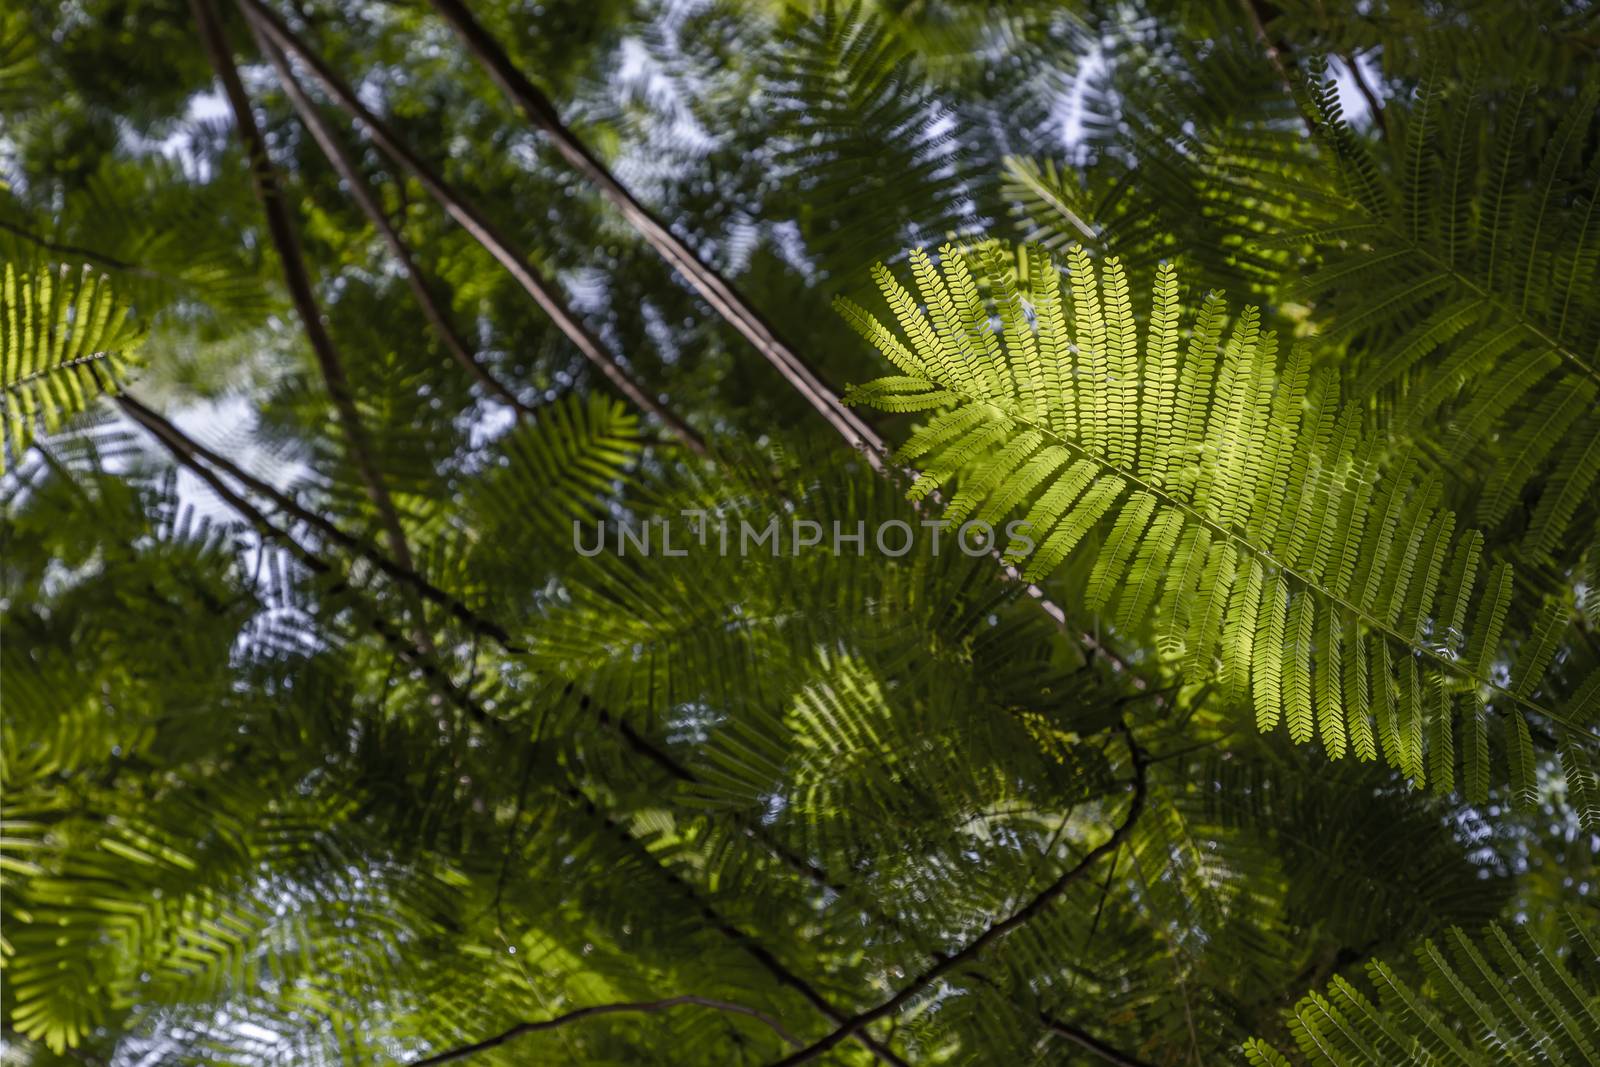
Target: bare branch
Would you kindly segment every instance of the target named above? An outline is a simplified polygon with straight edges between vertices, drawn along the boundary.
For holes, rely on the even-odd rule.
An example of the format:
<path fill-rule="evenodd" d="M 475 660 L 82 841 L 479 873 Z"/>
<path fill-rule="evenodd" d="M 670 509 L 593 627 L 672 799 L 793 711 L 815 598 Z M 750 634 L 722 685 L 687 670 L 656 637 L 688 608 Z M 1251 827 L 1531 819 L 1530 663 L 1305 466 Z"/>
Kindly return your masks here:
<path fill-rule="evenodd" d="M 790 969 L 772 952 L 702 899 L 696 889 L 647 849 L 643 848 L 631 830 L 604 812 L 580 789 L 570 787 L 565 791 L 587 811 L 634 848 L 642 850 L 643 858 L 650 862 L 665 880 L 688 898 L 698 910 L 699 918 L 722 937 L 738 947 L 781 984 L 794 990 L 820 1013 L 842 1029 L 852 1021 L 813 985 Z M 894 1067 L 909 1067 L 902 1058 L 858 1026 L 847 1035 L 862 1045 L 881 1061 Z"/>
<path fill-rule="evenodd" d="M 1112 1046 L 1076 1026 L 1040 1010 L 1038 1017 L 1041 1023 L 1048 1031 L 1069 1041 L 1107 1063 L 1123 1067 L 1151 1067 L 1151 1065 Z"/>
<path fill-rule="evenodd" d="M 697 454 L 705 454 L 704 441 L 673 412 L 638 384 L 605 345 L 567 306 L 551 284 L 539 276 L 477 209 L 471 206 L 359 99 L 352 89 L 272 12 L 255 0 L 240 0 L 242 9 L 253 27 L 303 63 L 335 103 L 359 124 L 386 155 L 411 172 L 443 209 L 501 264 L 581 352 L 620 393 L 639 408 L 655 416 Z"/>
<path fill-rule="evenodd" d="M 386 244 L 402 271 L 418 305 L 450 355 L 493 396 L 510 406 L 521 416 L 533 415 L 533 409 L 521 401 L 512 390 L 492 375 L 467 348 L 460 334 L 442 308 L 396 228 L 389 219 L 348 152 L 307 96 L 280 49 L 263 32 L 254 20 L 248 20 L 261 49 L 276 70 L 285 93 L 307 129 L 349 189 L 353 198 Z"/>
<path fill-rule="evenodd" d="M 495 1048 L 524 1035 L 551 1030 L 573 1023 L 600 1016 L 619 1014 L 655 1013 L 685 1006 L 697 1006 L 744 1015 L 761 1022 L 791 1046 L 800 1046 L 800 1042 L 773 1017 L 750 1007 L 722 1000 L 693 995 L 680 995 L 653 1001 L 610 1003 L 579 1008 L 546 1020 L 520 1023 L 499 1034 L 470 1045 L 445 1051 L 413 1062 L 411 1067 L 429 1067 L 459 1060 Z"/>
<path fill-rule="evenodd" d="M 249 161 L 254 189 L 263 209 L 289 291 L 316 359 L 363 486 L 377 513 L 393 558 L 402 568 L 416 570 L 396 509 L 371 454 L 371 443 L 360 420 L 340 357 L 324 324 L 281 187 L 213 7 L 213 0 L 190 0 L 206 52 L 228 100 Z M 413 597 L 414 623 L 420 644 L 428 645 L 423 614 Z"/>
<path fill-rule="evenodd" d="M 830 1034 L 778 1062 L 774 1067 L 788 1067 L 813 1060 L 870 1023 L 893 1014 L 944 975 L 976 959 L 984 950 L 1042 913 L 1101 858 L 1115 851 L 1131 830 L 1143 808 L 1146 791 L 1146 761 L 1142 750 L 1124 725 L 1122 729 L 1134 768 L 1133 790 L 1129 806 L 1122 820 L 1106 840 L 1089 851 L 1075 864 L 1018 910 L 992 924 L 960 950 L 952 954 L 942 955 L 934 963 L 892 996 L 875 1007 L 854 1016 Z"/>
<path fill-rule="evenodd" d="M 768 323 L 754 305 L 633 196 L 597 157 L 563 124 L 553 105 L 513 63 L 505 51 L 459 0 L 429 0 L 436 12 L 448 22 L 506 95 L 549 137 L 559 153 L 621 211 L 643 238 L 708 301 L 716 312 L 749 340 L 794 388 L 855 447 L 864 451 L 875 465 L 882 462 L 883 441 L 859 416 L 840 402 L 836 393 Z"/>
<path fill-rule="evenodd" d="M 116 398 L 123 411 L 159 440 L 177 462 L 199 477 L 226 505 L 247 522 L 265 539 L 281 545 L 314 574 L 335 580 L 343 587 L 354 591 L 337 567 L 302 544 L 286 530 L 275 525 L 259 508 L 230 486 L 202 460 L 194 443 L 169 423 L 124 394 Z M 433 652 L 408 638 L 389 624 L 380 612 L 363 605 L 365 620 L 400 658 L 418 670 L 435 689 L 478 723 L 496 733 L 503 742 L 516 735 L 507 724 L 494 716 L 456 686 L 434 661 Z"/>
<path fill-rule="evenodd" d="M 388 574 L 457 604 L 449 595 L 404 570 L 322 518 L 307 511 L 282 494 L 186 437 L 178 428 L 126 393 L 115 397 L 121 409 L 158 439 L 177 461 L 200 477 L 224 502 L 266 537 L 284 545 L 315 574 L 336 575 L 336 569 L 274 524 L 261 511 L 226 484 L 208 464 L 214 463 L 241 483 L 268 496 L 284 510 L 373 562 Z M 413 646 L 374 612 L 368 621 L 405 661 L 421 670 L 426 680 L 481 725 L 492 730 L 502 741 L 517 739 L 511 725 L 493 715 L 461 691 L 435 664 L 430 651 Z M 839 1025 L 847 1018 L 819 991 L 709 905 L 700 902 L 700 917 L 722 936 L 737 945 L 781 983 L 797 991 L 831 1021 Z M 602 724 L 617 725 L 630 747 L 668 769 L 676 777 L 693 781 L 695 775 L 601 708 L 598 714 Z M 802 871 L 817 880 L 826 876 L 756 830 L 746 827 L 782 860 L 802 865 Z M 852 1035 L 884 1062 L 897 1067 L 906 1067 L 901 1059 L 868 1034 Z M 568 793 L 619 834 L 632 841 L 632 834 L 600 811 L 588 797 L 574 787 Z M 694 889 L 647 852 L 650 862 L 675 886 L 693 897 Z M 481 630 L 493 636 L 498 627 L 461 607 Z M 588 696 L 580 699 L 588 707 Z"/>
<path fill-rule="evenodd" d="M 1248 24 L 1262 46 L 1265 54 L 1278 76 L 1280 83 L 1291 98 L 1295 98 L 1294 81 L 1285 58 L 1285 51 L 1276 44 L 1266 28 L 1266 22 L 1271 16 L 1271 5 L 1261 0 L 1239 0 L 1239 5 Z M 1315 127 L 1310 117 L 1301 112 L 1300 116 L 1309 136 L 1315 136 Z"/>
<path fill-rule="evenodd" d="M 1373 118 L 1374 124 L 1381 138 L 1388 139 L 1388 116 L 1381 101 L 1368 81 L 1361 67 L 1358 54 L 1353 53 L 1343 53 L 1340 57 L 1351 73 L 1353 81 L 1364 100 Z"/>
<path fill-rule="evenodd" d="M 303 507 L 291 497 L 184 434 L 179 428 L 125 390 L 114 398 L 123 412 L 158 438 L 174 457 L 199 473 L 190 460 L 201 460 L 272 502 L 276 508 L 347 550 L 366 560 L 390 578 L 408 586 L 425 599 L 440 605 L 472 631 L 492 638 L 509 653 L 526 651 L 514 643 L 506 630 L 498 624 L 477 614 L 457 598 L 427 581 L 412 567 L 405 567 L 362 540 L 348 533 L 329 520 Z"/>

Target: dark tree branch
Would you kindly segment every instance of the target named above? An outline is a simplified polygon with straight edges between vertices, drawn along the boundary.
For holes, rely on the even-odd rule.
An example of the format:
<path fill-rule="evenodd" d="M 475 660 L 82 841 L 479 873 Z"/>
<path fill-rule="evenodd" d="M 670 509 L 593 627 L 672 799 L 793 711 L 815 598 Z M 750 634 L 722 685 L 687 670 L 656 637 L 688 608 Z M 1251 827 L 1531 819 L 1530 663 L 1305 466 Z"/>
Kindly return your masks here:
<path fill-rule="evenodd" d="M 444 608 L 472 631 L 494 639 L 507 653 L 525 652 L 499 624 L 476 613 L 457 598 L 427 581 L 412 567 L 403 566 L 363 540 L 348 533 L 329 520 L 305 508 L 288 495 L 244 470 L 234 463 L 186 435 L 175 425 L 125 390 L 115 396 L 115 402 L 123 412 L 158 438 L 179 461 L 194 469 L 189 460 L 201 460 L 253 491 L 270 500 L 277 509 L 369 562 L 388 577 L 409 587 L 424 598 Z"/>
<path fill-rule="evenodd" d="M 760 827 L 742 824 L 745 833 L 762 844 L 777 857 L 818 885 L 844 896 L 849 894 L 849 887 L 832 879 L 828 872 L 789 850 Z M 1132 1067 L 1150 1067 L 1145 1063 L 1066 1022 L 1041 1011 L 1039 1017 L 1042 1024 L 1057 1035 L 1073 1041 L 1110 1063 Z M 605 708 L 597 707 L 597 715 L 602 723 L 616 726 L 630 746 L 665 769 L 674 778 L 692 783 L 700 780 L 696 775 L 636 732 L 625 720 L 615 722 Z M 921 937 L 892 914 L 870 907 L 863 911 L 874 920 L 915 944 L 921 942 Z M 922 949 L 937 962 L 947 957 L 939 951 Z M 1143 697 L 1161 698 L 1168 690 L 1139 694 Z M 587 708 L 590 698 L 582 695 L 579 703 Z M 1115 867 L 1114 863 L 1107 877 L 1107 892 Z M 569 696 L 575 687 L 568 685 Z"/>
<path fill-rule="evenodd" d="M 580 694 L 577 699 L 581 710 L 592 710 L 601 724 L 616 730 L 630 750 L 660 767 L 671 779 L 690 784 L 699 784 L 701 778 L 649 739 L 640 734 L 625 718 L 615 716 L 605 707 L 596 703 L 586 694 Z M 848 887 L 833 880 L 827 872 L 774 838 L 764 827 L 753 824 L 735 815 L 734 820 L 746 837 L 759 842 L 770 853 L 817 886 L 845 896 L 848 892 Z M 563 695 L 570 697 L 576 692 L 576 683 L 568 682 Z"/>
<path fill-rule="evenodd" d="M 641 844 L 630 829 L 608 815 L 582 790 L 569 786 L 565 791 L 572 799 L 635 850 L 659 873 L 666 882 L 686 897 L 706 925 L 732 944 L 738 947 L 779 983 L 795 991 L 821 1014 L 842 1029 L 852 1021 L 814 986 L 789 968 L 772 952 L 702 899 L 696 889 Z M 847 1035 L 834 1030 L 842 1041 L 846 1035 L 866 1048 L 883 1063 L 896 1067 L 910 1067 L 897 1054 L 857 1026 Z"/>
<path fill-rule="evenodd" d="M 371 443 L 362 425 L 340 357 L 324 324 L 282 189 L 217 17 L 212 0 L 190 0 L 205 51 L 228 99 L 250 166 L 253 187 L 263 209 L 289 291 L 313 351 L 363 486 L 377 513 L 394 561 L 406 570 L 416 570 L 399 517 L 373 457 Z M 413 606 L 415 631 L 423 648 L 430 644 L 420 603 L 407 591 Z"/>
<path fill-rule="evenodd" d="M 445 1051 L 413 1062 L 411 1067 L 430 1067 L 463 1059 L 481 1052 L 486 1052 L 524 1035 L 552 1030 L 573 1023 L 596 1017 L 615 1014 L 649 1014 L 686 1006 L 697 1006 L 744 1015 L 760 1022 L 793 1047 L 801 1044 L 773 1017 L 750 1007 L 726 1001 L 693 995 L 681 995 L 653 1001 L 614 1003 L 579 1008 L 547 1020 L 520 1023 L 501 1033 L 473 1044 Z"/>
<path fill-rule="evenodd" d="M 447 212 L 527 286 L 540 286 L 487 223 L 383 122 L 313 50 L 258 0 L 239 0 L 248 18 L 259 29 L 306 65 L 333 100 L 360 124 L 383 152 L 411 171 Z M 853 447 L 862 448 L 874 468 L 885 474 L 893 470 L 881 459 L 885 447 L 881 439 L 818 381 L 786 372 L 783 364 L 774 364 Z M 578 169 L 593 180 L 603 180 L 637 210 L 624 213 L 637 226 L 650 225 L 663 236 L 682 252 L 678 260 L 653 239 L 651 243 L 670 263 L 683 269 L 679 261 L 683 255 L 699 263 L 691 251 L 661 226 L 605 169 L 573 134 L 557 121 L 564 155 L 590 160 L 592 167 Z M 745 298 L 702 263 L 706 286 L 714 281 L 730 294 L 729 300 L 711 300 L 712 308 L 741 330 L 767 327 Z M 1025 592 L 1065 633 L 1069 625 L 1065 611 L 1047 597 L 1041 586 L 1025 581 L 1016 566 L 1001 560 L 1004 579 L 1021 584 Z M 1126 673 L 1127 665 L 1088 633 L 1078 633 L 1077 640 L 1093 655 L 1101 656 L 1117 673 Z M 543 100 L 545 113 L 554 114 L 547 101 L 505 60 L 506 67 L 525 86 L 535 107 Z M 769 358 L 777 351 L 751 338 Z M 771 344 L 792 355 L 787 345 L 774 339 Z M 1135 688 L 1144 689 L 1144 680 L 1132 675 Z M 552 310 L 551 314 L 566 330 L 566 320 Z M 585 341 L 568 332 L 581 349 Z M 840 412 L 851 421 L 844 425 L 837 416 Z M 699 288 L 698 275 L 686 274 Z M 736 310 L 743 309 L 744 318 L 735 317 Z M 813 387 L 823 390 L 820 398 Z"/>
<path fill-rule="evenodd" d="M 122 411 L 158 439 L 176 459 L 215 488 L 214 473 L 197 464 L 202 462 L 269 500 L 279 510 L 348 551 L 363 558 L 392 580 L 408 584 L 426 599 L 441 606 L 474 633 L 489 637 L 508 653 L 519 654 L 525 651 L 500 624 L 479 614 L 445 590 L 438 588 L 414 571 L 407 571 L 381 552 L 298 503 L 294 499 L 183 433 L 181 429 L 126 391 L 113 397 Z M 631 750 L 664 770 L 671 778 L 695 784 L 700 777 L 640 733 L 627 720 L 594 703 L 587 694 L 579 694 L 580 707 L 594 712 L 599 723 L 617 731 Z M 775 839 L 764 828 L 740 822 L 742 832 L 813 883 L 844 895 L 848 888 L 830 878 L 829 874 Z M 568 683 L 563 694 L 570 697 L 576 692 L 576 685 Z M 230 493 L 225 499 L 236 500 Z"/>
<path fill-rule="evenodd" d="M 287 531 L 277 526 L 253 504 L 232 488 L 202 460 L 192 442 L 159 416 L 149 420 L 143 416 L 150 410 L 125 396 L 118 396 L 118 402 L 126 413 L 160 441 L 177 462 L 200 478 L 225 504 L 247 522 L 265 539 L 280 544 L 313 573 L 338 582 L 340 588 L 355 591 L 336 566 L 306 547 Z M 494 732 L 503 742 L 514 737 L 512 729 L 459 689 L 435 662 L 432 651 L 421 647 L 390 625 L 380 612 L 361 605 L 365 620 L 400 658 L 419 671 L 437 691 L 476 722 Z"/>
<path fill-rule="evenodd" d="M 1340 56 L 1351 73 L 1352 77 L 1372 116 L 1375 126 L 1381 138 L 1388 139 L 1388 127 L 1387 115 L 1382 103 L 1369 83 L 1360 66 L 1359 57 L 1353 53 L 1347 53 Z"/>
<path fill-rule="evenodd" d="M 459 0 L 429 0 L 436 12 L 449 24 L 498 85 L 536 127 L 545 133 L 565 160 L 621 211 L 625 218 L 673 269 L 677 270 L 726 321 L 739 331 L 818 412 L 834 426 L 852 447 L 863 450 L 874 465 L 882 463 L 883 441 L 861 418 L 839 401 L 836 393 L 769 324 L 751 302 L 635 198 L 594 154 L 564 125 L 554 107 L 511 60 L 500 45 Z"/>
<path fill-rule="evenodd" d="M 1134 769 L 1132 798 L 1125 815 L 1108 839 L 1089 851 L 1075 864 L 1021 908 L 991 925 L 959 951 L 942 957 L 892 996 L 875 1007 L 852 1017 L 830 1034 L 778 1062 L 774 1067 L 786 1067 L 811 1061 L 870 1023 L 893 1014 L 944 975 L 974 960 L 990 945 L 1002 939 L 1042 913 L 1101 858 L 1116 851 L 1131 830 L 1143 808 L 1146 791 L 1146 761 L 1142 751 L 1127 729 L 1122 727 Z"/>
<path fill-rule="evenodd" d="M 1248 23 L 1262 47 L 1267 58 L 1277 73 L 1281 84 L 1292 100 L 1296 98 L 1294 83 L 1285 54 L 1285 50 L 1276 44 L 1266 28 L 1266 23 L 1271 17 L 1270 5 L 1261 0 L 1239 0 L 1239 5 Z M 1297 102 L 1297 109 L 1309 135 L 1315 137 L 1315 126 L 1311 119 L 1299 110 Z"/>
<path fill-rule="evenodd" d="M 254 28 L 303 63 L 335 103 L 358 123 L 385 154 L 411 172 L 443 209 L 495 258 L 623 397 L 656 417 L 697 454 L 705 454 L 705 442 L 672 411 L 640 386 L 594 333 L 570 310 L 551 285 L 538 275 L 476 208 L 471 206 L 359 99 L 352 89 L 272 12 L 255 0 L 240 0 L 242 9 Z"/>
<path fill-rule="evenodd" d="M 159 276 L 153 271 L 87 247 L 54 241 L 36 234 L 23 227 L 4 219 L 0 219 L 0 229 L 47 250 L 65 256 L 95 262 L 110 269 L 147 276 Z"/>
<path fill-rule="evenodd" d="M 1136 1058 L 1095 1037 L 1078 1027 L 1040 1010 L 1038 1017 L 1041 1023 L 1048 1031 L 1073 1043 L 1096 1056 L 1105 1062 L 1123 1067 L 1152 1067 L 1147 1062 Z"/>
<path fill-rule="evenodd" d="M 276 70 L 285 93 L 303 123 L 347 187 L 357 204 L 389 248 L 421 310 L 451 357 L 465 369 L 493 396 L 507 404 L 520 416 L 531 416 L 534 410 L 519 399 L 514 392 L 491 374 L 467 348 L 461 336 L 439 303 L 395 226 L 390 221 L 351 156 L 325 121 L 299 83 L 281 50 L 267 37 L 255 20 L 248 20 L 261 49 Z"/>
<path fill-rule="evenodd" d="M 1073 1042 L 1106 1062 L 1123 1067 L 1151 1067 L 1153 1066 L 1095 1037 L 1083 1029 L 1041 1009 L 1037 1009 L 1033 1012 L 1042 1026 L 1052 1033 Z M 1005 995 L 997 982 L 980 973 L 976 977 L 980 983 L 987 986 L 1001 996 Z"/>
<path fill-rule="evenodd" d="M 208 464 L 213 458 L 240 482 L 265 493 L 291 513 L 333 537 L 400 579 L 407 574 L 358 542 L 326 520 L 307 512 L 284 496 L 186 437 L 177 427 L 125 393 L 115 398 L 126 414 L 158 439 L 176 460 L 203 480 L 231 508 L 248 521 L 262 536 L 282 544 L 316 575 L 338 576 L 335 568 L 270 521 L 261 511 L 226 484 Z M 431 654 L 412 645 L 374 612 L 369 620 L 402 659 L 422 671 L 425 679 L 479 724 L 492 730 L 502 741 L 517 740 L 512 727 L 463 694 L 433 662 Z M 815 988 L 703 901 L 699 906 L 702 918 L 720 935 L 738 945 L 779 982 L 797 991 L 833 1023 L 843 1024 L 847 1017 Z M 621 731 L 632 747 L 678 776 L 693 782 L 695 775 L 627 727 Z M 633 842 L 631 833 L 600 811 L 587 796 L 573 787 L 568 793 L 620 835 Z M 885 1063 L 905 1067 L 904 1061 L 866 1033 L 852 1035 Z M 826 878 L 822 872 L 746 827 L 781 859 L 797 864 L 812 878 Z M 692 887 L 653 856 L 647 856 L 664 877 L 689 896 L 699 899 Z M 423 587 L 432 588 L 413 572 L 408 576 Z M 601 709 L 601 722 L 610 723 L 612 717 Z"/>

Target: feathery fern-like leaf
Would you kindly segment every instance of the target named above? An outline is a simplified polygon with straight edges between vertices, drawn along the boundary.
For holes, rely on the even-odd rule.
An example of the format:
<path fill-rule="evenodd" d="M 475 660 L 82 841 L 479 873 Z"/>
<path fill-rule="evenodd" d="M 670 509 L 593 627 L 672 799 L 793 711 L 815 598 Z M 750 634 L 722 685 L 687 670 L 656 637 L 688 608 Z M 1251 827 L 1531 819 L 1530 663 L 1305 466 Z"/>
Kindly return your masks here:
<path fill-rule="evenodd" d="M 1452 926 L 1439 940 L 1424 940 L 1415 953 L 1427 982 L 1417 985 L 1378 959 L 1368 963 L 1366 989 L 1337 976 L 1325 992 L 1311 992 L 1284 1015 L 1301 1062 L 1315 1065 L 1446 1063 L 1470 1067 L 1512 1064 L 1600 1065 L 1600 989 L 1594 988 L 1594 919 L 1568 911 L 1575 928 L 1564 955 L 1523 929 L 1493 924 L 1474 936 Z M 1290 1061 L 1263 1039 L 1254 1038 L 1243 1047 L 1251 1064 L 1287 1065 Z"/>
<path fill-rule="evenodd" d="M 0 422 L 6 446 L 15 461 L 29 445 L 38 426 L 50 432 L 103 392 L 115 392 L 132 364 L 140 334 L 106 280 L 84 272 L 76 277 L 66 271 L 21 273 L 8 263 L 0 280 Z M 5 469 L 4 449 L 0 449 L 0 472 Z"/>
<path fill-rule="evenodd" d="M 1406 419 L 1449 428 L 1443 446 L 1450 467 L 1485 469 L 1489 479 L 1479 494 L 1476 521 L 1495 529 L 1526 506 L 1525 542 L 1535 553 L 1558 554 L 1563 534 L 1600 479 L 1600 411 L 1595 402 L 1600 383 L 1600 318 L 1590 294 L 1600 282 L 1600 158 L 1590 147 L 1600 115 L 1600 91 L 1590 86 L 1569 99 L 1547 101 L 1525 86 L 1489 101 L 1471 83 L 1448 89 L 1443 79 L 1432 75 L 1419 86 L 1397 144 L 1370 146 L 1344 121 L 1328 81 L 1308 94 L 1311 114 L 1344 179 L 1348 198 L 1340 225 L 1306 234 L 1323 261 L 1306 279 L 1303 290 L 1332 312 L 1335 334 L 1359 338 L 1355 393 L 1399 392 Z M 1530 149 L 1528 131 L 1547 120 L 1554 126 Z M 1385 168 L 1399 179 L 1388 183 L 1379 176 Z M 1557 118 L 1539 117 L 1550 106 Z"/>
<path fill-rule="evenodd" d="M 1495 675 L 1513 592 L 1510 566 L 1498 565 L 1480 595 L 1472 591 L 1482 542 L 1440 505 L 1441 485 L 1406 457 L 1382 467 L 1358 408 L 1343 404 L 1330 378 L 1309 374 L 1304 350 L 1282 355 L 1252 308 L 1227 324 L 1221 302 L 1210 296 L 1193 321 L 1181 361 L 1177 354 L 1176 273 L 1169 264 L 1158 271 L 1148 341 L 1142 344 L 1124 274 L 1114 258 L 1098 269 L 1082 248 L 1071 251 L 1068 285 L 1059 284 L 1043 251 L 1028 254 L 1039 304 L 1026 337 L 1017 308 L 1000 308 L 1001 336 L 978 300 L 975 269 L 1003 304 L 1018 299 L 1005 260 L 974 261 L 946 245 L 939 264 L 959 315 L 941 312 L 936 273 L 921 253 L 914 254 L 925 302 L 917 307 L 887 269 L 874 272 L 903 332 L 897 334 L 855 303 L 842 306 L 853 326 L 908 375 L 850 392 L 851 401 L 931 411 L 898 455 L 921 466 L 913 497 L 954 484 L 951 519 L 995 524 L 1022 510 L 1037 547 L 1025 560 L 1013 550 L 1028 580 L 1044 580 L 1084 545 L 1096 545 L 1083 596 L 1090 607 L 1114 610 L 1120 626 L 1139 625 L 1154 608 L 1156 647 L 1194 682 L 1222 680 L 1232 697 L 1249 697 L 1262 730 L 1283 722 L 1297 743 L 1320 737 L 1330 756 L 1383 756 L 1417 783 L 1451 791 L 1460 762 L 1475 793 L 1487 772 L 1479 710 L 1560 726 L 1576 766 L 1594 739 L 1591 720 L 1555 700 L 1542 679 L 1553 632 L 1541 630 L 1511 686 Z M 1071 291 L 1071 339 L 1056 308 L 1063 289 Z M 1589 797 L 1588 780 L 1578 772 L 1573 798 Z M 1468 604 L 1476 604 L 1471 627 L 1462 626 Z"/>

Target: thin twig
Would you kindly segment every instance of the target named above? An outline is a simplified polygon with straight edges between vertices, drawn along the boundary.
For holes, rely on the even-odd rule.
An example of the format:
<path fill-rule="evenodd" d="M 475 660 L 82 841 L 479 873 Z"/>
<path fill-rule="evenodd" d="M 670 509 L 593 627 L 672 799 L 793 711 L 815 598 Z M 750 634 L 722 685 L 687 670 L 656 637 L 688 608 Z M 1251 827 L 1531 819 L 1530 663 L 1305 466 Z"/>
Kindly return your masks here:
<path fill-rule="evenodd" d="M 1388 140 L 1388 126 L 1387 115 L 1383 105 L 1370 85 L 1360 65 L 1358 55 L 1346 53 L 1340 56 L 1347 67 L 1373 118 L 1374 125 L 1381 138 Z"/>
<path fill-rule="evenodd" d="M 960 950 L 943 957 L 876 1007 L 857 1014 L 828 1035 L 778 1062 L 774 1067 L 786 1067 L 811 1061 L 870 1023 L 898 1012 L 904 1005 L 946 974 L 974 960 L 991 944 L 1002 939 L 1043 912 L 1102 857 L 1117 850 L 1128 835 L 1143 808 L 1146 791 L 1146 762 L 1142 750 L 1124 725 L 1122 729 L 1134 769 L 1133 792 L 1127 812 L 1108 839 L 1089 851 L 1075 864 L 1018 910 L 992 924 Z"/>
<path fill-rule="evenodd" d="M 787 967 L 777 956 L 700 897 L 694 887 L 665 865 L 637 840 L 632 831 L 601 810 L 589 796 L 575 787 L 567 787 L 567 794 L 633 848 L 641 852 L 667 881 L 692 901 L 702 921 L 730 943 L 737 946 L 781 984 L 794 990 L 820 1013 L 842 1029 L 852 1021 L 812 984 Z M 848 1036 L 863 1046 L 881 1061 L 894 1067 L 909 1067 L 902 1058 L 857 1025 L 850 1028 Z"/>
<path fill-rule="evenodd" d="M 47 250 L 64 256 L 92 261 L 110 269 L 148 277 L 159 277 L 157 272 L 84 246 L 54 241 L 34 233 L 22 226 L 4 219 L 0 219 L 0 229 Z"/>
<path fill-rule="evenodd" d="M 1120 861 L 1120 849 L 1113 856 L 1102 886 L 1090 927 L 1084 939 L 1085 949 L 1096 935 L 1106 902 L 1109 898 L 1111 885 Z"/>
<path fill-rule="evenodd" d="M 1121 1067 L 1152 1067 L 1146 1061 L 1140 1060 L 1108 1044 L 1076 1026 L 1040 1010 L 1037 1014 L 1040 1021 L 1048 1031 L 1075 1044 L 1106 1062 Z"/>
<path fill-rule="evenodd" d="M 118 396 L 118 401 L 126 413 L 160 441 L 175 460 L 202 480 L 220 500 L 247 522 L 265 539 L 280 544 L 314 574 L 337 581 L 340 588 L 355 593 L 354 588 L 336 566 L 306 547 L 287 531 L 277 526 L 256 506 L 228 485 L 219 474 L 204 463 L 186 437 L 162 419 L 147 420 L 141 416 L 142 405 L 128 404 L 126 396 Z M 475 721 L 496 733 L 502 741 L 514 735 L 508 726 L 459 689 L 436 663 L 432 652 L 409 640 L 387 622 L 378 611 L 363 607 L 366 621 L 403 661 L 415 669 L 446 698 Z"/>
<path fill-rule="evenodd" d="M 697 1006 L 744 1015 L 760 1022 L 793 1047 L 801 1043 L 784 1028 L 780 1022 L 768 1014 L 744 1005 L 696 995 L 679 995 L 658 1000 L 595 1005 L 576 1009 L 550 1019 L 520 1023 L 501 1033 L 473 1044 L 453 1049 L 413 1062 L 411 1067 L 429 1067 L 459 1060 L 500 1046 L 520 1036 L 555 1029 L 576 1022 L 604 1015 L 654 1013 L 685 1006 Z"/>

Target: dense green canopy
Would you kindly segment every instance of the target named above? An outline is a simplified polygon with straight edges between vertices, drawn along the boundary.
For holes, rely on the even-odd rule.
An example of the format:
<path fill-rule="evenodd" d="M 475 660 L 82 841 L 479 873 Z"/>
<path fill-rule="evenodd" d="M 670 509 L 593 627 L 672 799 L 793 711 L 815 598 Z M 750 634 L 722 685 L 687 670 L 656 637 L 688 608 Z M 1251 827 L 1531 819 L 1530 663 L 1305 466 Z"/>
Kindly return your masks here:
<path fill-rule="evenodd" d="M 0 10 L 0 788 L 0 1059 L 9 1064 L 1412 1064 L 1600 1064 L 1600 14 L 1587 2 L 861 2 L 26 0 Z"/>

